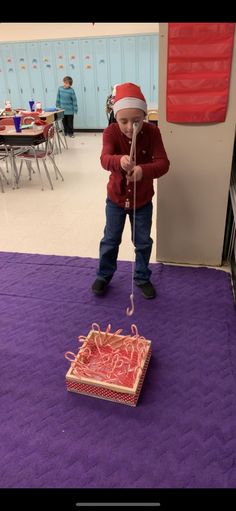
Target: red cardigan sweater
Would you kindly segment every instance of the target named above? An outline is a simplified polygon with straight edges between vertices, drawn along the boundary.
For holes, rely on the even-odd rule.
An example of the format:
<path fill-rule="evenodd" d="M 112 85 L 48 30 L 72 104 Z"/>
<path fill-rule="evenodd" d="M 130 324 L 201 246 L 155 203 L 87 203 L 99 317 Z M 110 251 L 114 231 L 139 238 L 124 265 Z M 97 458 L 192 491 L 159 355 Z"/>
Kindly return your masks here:
<path fill-rule="evenodd" d="M 167 173 L 170 163 L 167 157 L 162 140 L 159 128 L 150 123 L 143 122 L 143 126 L 136 139 L 136 164 L 142 168 L 143 176 L 141 180 L 136 183 L 136 207 L 139 208 L 149 202 L 154 194 L 153 179 L 158 178 Z M 111 172 L 107 188 L 108 196 L 113 202 L 122 207 L 125 207 L 125 201 L 129 198 L 130 208 L 133 208 L 133 183 L 126 184 L 126 172 L 121 168 L 120 161 L 122 156 L 126 154 L 130 155 L 131 140 L 121 132 L 118 123 L 112 123 L 103 131 L 103 147 L 101 155 L 101 163 L 103 168 Z"/>

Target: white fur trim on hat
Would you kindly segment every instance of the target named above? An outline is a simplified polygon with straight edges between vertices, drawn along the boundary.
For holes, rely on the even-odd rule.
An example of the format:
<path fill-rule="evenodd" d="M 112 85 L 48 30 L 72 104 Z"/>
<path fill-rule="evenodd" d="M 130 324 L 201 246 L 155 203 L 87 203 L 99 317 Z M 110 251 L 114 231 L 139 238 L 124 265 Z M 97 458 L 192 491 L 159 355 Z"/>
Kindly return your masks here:
<path fill-rule="evenodd" d="M 113 107 L 114 115 L 116 115 L 119 110 L 131 108 L 129 109 L 140 109 L 145 112 L 146 115 L 147 111 L 147 106 L 146 102 L 137 98 L 127 97 L 119 100 L 114 103 Z"/>

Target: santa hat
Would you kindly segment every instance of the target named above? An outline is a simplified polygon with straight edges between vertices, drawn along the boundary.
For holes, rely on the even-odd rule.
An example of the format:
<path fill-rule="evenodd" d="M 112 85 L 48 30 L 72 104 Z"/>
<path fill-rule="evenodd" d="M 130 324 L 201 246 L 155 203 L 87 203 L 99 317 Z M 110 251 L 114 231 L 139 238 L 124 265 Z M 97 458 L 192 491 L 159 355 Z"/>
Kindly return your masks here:
<path fill-rule="evenodd" d="M 123 83 L 125 84 L 116 85 L 116 88 L 113 109 L 115 117 L 119 110 L 131 108 L 137 109 L 141 109 L 146 115 L 147 111 L 147 104 L 145 99 L 141 91 L 140 87 L 135 84 L 131 83 Z"/>

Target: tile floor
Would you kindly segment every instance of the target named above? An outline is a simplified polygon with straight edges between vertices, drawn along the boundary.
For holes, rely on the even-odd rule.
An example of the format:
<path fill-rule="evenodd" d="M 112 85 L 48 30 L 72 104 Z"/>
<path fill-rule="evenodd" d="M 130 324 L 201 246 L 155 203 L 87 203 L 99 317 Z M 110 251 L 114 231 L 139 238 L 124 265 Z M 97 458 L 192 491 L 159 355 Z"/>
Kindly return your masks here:
<path fill-rule="evenodd" d="M 67 137 L 69 149 L 56 156 L 56 161 L 64 176 L 64 182 L 55 180 L 53 168 L 51 174 L 53 178 L 54 190 L 49 189 L 43 170 L 45 188 L 42 193 L 37 174 L 34 174 L 31 183 L 25 166 L 23 170 L 19 189 L 12 190 L 10 186 L 5 186 L 5 194 L 0 193 L 0 250 L 18 252 L 77 256 L 98 258 L 98 251 L 99 243 L 103 233 L 105 218 L 105 210 L 106 186 L 109 175 L 100 165 L 100 156 L 102 141 L 102 133 L 76 133 L 73 139 Z M 119 254 L 119 260 L 133 260 L 133 250 L 130 238 L 130 227 L 127 219 Z M 154 198 L 153 225 L 152 230 L 153 246 L 151 262 L 155 262 L 156 246 L 156 202 Z M 155 190 L 158 185 L 155 180 Z"/>

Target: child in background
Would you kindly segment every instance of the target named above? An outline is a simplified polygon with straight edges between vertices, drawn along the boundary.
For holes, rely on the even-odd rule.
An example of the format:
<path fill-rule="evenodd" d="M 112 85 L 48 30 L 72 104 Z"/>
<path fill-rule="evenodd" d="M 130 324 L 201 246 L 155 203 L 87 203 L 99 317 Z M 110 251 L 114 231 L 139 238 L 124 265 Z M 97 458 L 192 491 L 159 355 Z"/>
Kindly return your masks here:
<path fill-rule="evenodd" d="M 73 126 L 74 114 L 78 112 L 77 99 L 74 90 L 72 87 L 73 79 L 67 75 L 63 80 L 64 85 L 59 87 L 57 95 L 56 103 L 56 107 L 64 110 L 64 114 L 63 123 L 65 135 L 69 135 L 70 137 L 74 137 L 74 130 Z"/>
<path fill-rule="evenodd" d="M 103 145 L 101 157 L 101 163 L 104 169 L 111 171 L 107 188 L 106 211 L 106 224 L 103 237 L 100 243 L 100 258 L 97 273 L 97 277 L 92 286 L 93 293 L 97 295 L 103 295 L 117 268 L 117 258 L 127 214 L 133 230 L 133 197 L 134 181 L 136 181 L 135 253 L 136 253 L 134 281 L 146 299 L 155 298 L 155 289 L 150 280 L 151 272 L 149 264 L 153 241 L 150 236 L 152 221 L 152 196 L 154 195 L 153 180 L 164 175 L 169 170 L 169 163 L 162 140 L 159 128 L 147 122 L 143 122 L 147 112 L 147 104 L 139 86 L 131 83 L 116 85 L 116 92 L 113 108 L 117 123 L 112 123 L 103 131 Z M 136 164 L 130 160 L 130 149 L 132 140 L 134 123 L 138 123 L 136 146 Z"/>

